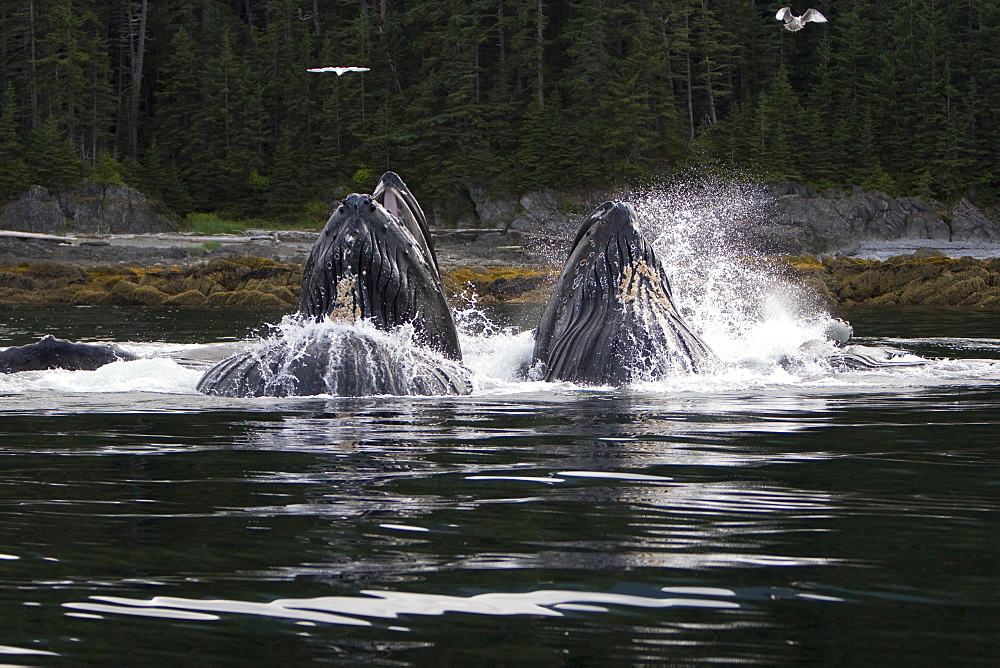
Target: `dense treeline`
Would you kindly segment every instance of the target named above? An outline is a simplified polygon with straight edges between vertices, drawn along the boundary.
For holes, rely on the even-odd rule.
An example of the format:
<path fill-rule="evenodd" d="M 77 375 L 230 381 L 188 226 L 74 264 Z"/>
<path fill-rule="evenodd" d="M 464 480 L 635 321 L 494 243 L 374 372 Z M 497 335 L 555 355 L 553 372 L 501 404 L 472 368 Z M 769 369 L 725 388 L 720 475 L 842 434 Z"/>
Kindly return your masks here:
<path fill-rule="evenodd" d="M 447 204 L 467 200 L 470 184 L 508 192 L 545 186 L 566 189 L 640 180 L 695 163 L 736 165 L 760 177 L 798 180 L 821 187 L 859 184 L 895 193 L 951 199 L 966 195 L 983 206 L 1000 201 L 996 153 L 1000 139 L 1000 0 L 816 0 L 829 21 L 792 34 L 773 19 L 781 3 L 740 0 L 254 0 L 0 0 L 0 201 L 8 200 L 33 182 L 57 188 L 85 177 L 137 186 L 181 213 L 212 210 L 235 216 L 298 216 L 339 187 L 365 188 L 387 167 L 398 170 L 440 214 Z M 309 74 L 305 69 L 323 65 L 362 65 L 372 68 L 364 74 Z"/>

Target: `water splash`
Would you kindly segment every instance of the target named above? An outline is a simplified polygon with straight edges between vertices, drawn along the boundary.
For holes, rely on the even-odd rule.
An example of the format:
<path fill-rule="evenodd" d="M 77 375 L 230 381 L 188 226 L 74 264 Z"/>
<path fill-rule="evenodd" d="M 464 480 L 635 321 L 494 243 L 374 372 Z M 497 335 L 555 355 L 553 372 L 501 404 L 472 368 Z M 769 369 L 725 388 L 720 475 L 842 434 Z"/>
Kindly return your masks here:
<path fill-rule="evenodd" d="M 459 393 L 466 383 L 464 369 L 461 364 L 448 358 L 443 353 L 416 342 L 416 328 L 412 325 L 399 326 L 387 331 L 378 328 L 373 322 L 363 319 L 353 321 L 325 319 L 321 321 L 298 315 L 287 316 L 273 328 L 273 334 L 255 343 L 248 350 L 245 365 L 264 380 L 263 396 L 284 396 L 326 394 L 337 396 L 412 395 Z"/>
<path fill-rule="evenodd" d="M 468 289 L 456 296 L 464 304 L 454 312 L 466 367 L 473 373 L 473 385 L 479 391 L 496 391 L 502 389 L 522 389 L 532 358 L 534 343 L 533 330 L 523 331 L 513 327 L 504 327 L 494 322 L 481 306 L 474 291 Z"/>
<path fill-rule="evenodd" d="M 675 183 L 632 194 L 626 198 L 637 211 L 640 227 L 652 243 L 670 278 L 675 302 L 687 320 L 725 364 L 763 363 L 770 365 L 793 353 L 806 341 L 823 337 L 832 317 L 812 293 L 785 280 L 776 265 L 746 242 L 744 232 L 761 221 L 770 197 L 763 188 L 751 184 L 703 179 Z"/>
<path fill-rule="evenodd" d="M 119 361 L 101 367 L 95 370 L 74 370 L 56 369 L 8 374 L 0 374 L 0 393 L 21 393 L 43 391 L 94 393 L 98 392 L 107 393 L 150 392 L 173 394 L 194 394 L 194 387 L 201 375 L 201 371 L 184 367 L 171 359 L 151 358 L 132 361 Z"/>

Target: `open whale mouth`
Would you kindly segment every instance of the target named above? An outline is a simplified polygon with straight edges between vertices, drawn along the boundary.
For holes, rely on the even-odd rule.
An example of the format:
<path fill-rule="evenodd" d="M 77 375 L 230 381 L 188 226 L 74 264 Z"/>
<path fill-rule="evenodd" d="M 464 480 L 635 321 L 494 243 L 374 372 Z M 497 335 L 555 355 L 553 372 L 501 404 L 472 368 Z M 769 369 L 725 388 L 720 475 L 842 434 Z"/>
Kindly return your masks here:
<path fill-rule="evenodd" d="M 415 198 L 399 177 L 391 171 L 383 176 L 373 194 L 349 194 L 333 213 L 314 244 L 303 271 L 299 307 L 300 322 L 319 321 L 319 328 L 305 327 L 304 337 L 283 335 L 257 348 L 222 361 L 206 373 L 197 387 L 201 392 L 231 396 L 272 396 L 330 394 L 345 396 L 364 396 L 382 394 L 466 394 L 472 390 L 462 360 L 457 329 L 444 292 L 425 216 Z M 412 332 L 413 350 L 399 350 L 397 342 L 365 331 L 367 326 L 384 333 Z M 365 325 L 358 330 L 323 330 L 328 322 Z"/>
<path fill-rule="evenodd" d="M 370 320 L 377 328 L 387 331 L 403 325 L 413 325 L 416 340 L 437 350 L 452 359 L 461 360 L 461 352 L 452 313 L 446 299 L 424 214 L 416 200 L 399 177 L 390 172 L 383 176 L 373 195 L 353 194 L 346 197 L 325 226 L 311 252 L 304 269 L 299 308 L 300 314 L 315 319 Z"/>
<path fill-rule="evenodd" d="M 667 275 L 653 249 L 635 224 L 636 214 L 629 205 L 621 202 L 606 202 L 596 209 L 583 223 L 573 242 L 567 262 L 543 313 L 536 335 L 534 358 L 546 380 L 562 380 L 599 385 L 623 385 L 638 380 L 656 379 L 665 375 L 701 371 L 713 357 L 708 348 L 686 323 L 674 303 Z"/>
<path fill-rule="evenodd" d="M 399 176 L 393 172 L 387 172 L 380 180 L 371 197 L 381 205 L 388 213 L 399 221 L 411 234 L 419 247 L 424 253 L 429 264 L 439 273 L 439 269 L 430 234 L 425 214 L 416 199 Z"/>

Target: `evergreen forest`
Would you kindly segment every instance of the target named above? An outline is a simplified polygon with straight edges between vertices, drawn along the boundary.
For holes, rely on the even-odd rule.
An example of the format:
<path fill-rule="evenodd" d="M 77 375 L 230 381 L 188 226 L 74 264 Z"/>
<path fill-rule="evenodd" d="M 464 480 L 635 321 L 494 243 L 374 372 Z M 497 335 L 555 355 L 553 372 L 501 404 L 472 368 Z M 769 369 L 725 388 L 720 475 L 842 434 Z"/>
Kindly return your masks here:
<path fill-rule="evenodd" d="M 830 19 L 790 33 L 774 17 L 782 2 L 733 0 L 0 0 L 0 203 L 14 199 L 32 183 L 58 190 L 84 179 L 135 186 L 179 214 L 214 211 L 231 217 L 288 220 L 324 216 L 327 200 L 341 191 L 369 188 L 387 167 L 400 173 L 438 217 L 469 203 L 470 187 L 507 195 L 545 187 L 566 191 L 646 183 L 698 166 L 823 188 L 859 186 L 953 202 L 963 196 L 990 210 L 1000 201 L 1000 0 L 823 0 L 791 7 L 796 15 L 813 5 Z M 364 66 L 370 70 L 339 75 L 306 72 L 319 66 Z"/>

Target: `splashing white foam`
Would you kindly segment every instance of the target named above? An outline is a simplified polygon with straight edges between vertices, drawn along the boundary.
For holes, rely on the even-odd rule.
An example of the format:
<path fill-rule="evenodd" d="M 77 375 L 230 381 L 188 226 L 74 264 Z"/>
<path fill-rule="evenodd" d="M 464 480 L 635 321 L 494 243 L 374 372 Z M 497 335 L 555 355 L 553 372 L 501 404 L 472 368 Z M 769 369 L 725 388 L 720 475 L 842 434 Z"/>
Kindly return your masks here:
<path fill-rule="evenodd" d="M 739 229 L 754 225 L 760 218 L 766 198 L 763 192 L 744 184 L 702 180 L 696 183 L 682 183 L 634 194 L 628 198 L 638 214 L 640 226 L 653 245 L 670 278 L 675 302 L 688 321 L 726 366 L 753 364 L 773 365 L 811 339 L 821 338 L 832 318 L 808 292 L 783 280 L 771 264 L 740 240 Z"/>
<path fill-rule="evenodd" d="M 459 299 L 464 301 L 464 306 L 454 311 L 465 365 L 473 373 L 473 384 L 477 391 L 495 392 L 506 391 L 521 391 L 529 388 L 533 383 L 525 381 L 527 370 L 531 363 L 534 345 L 534 331 L 520 331 L 511 327 L 503 327 L 495 323 L 479 305 L 477 295 L 470 290 L 459 295 Z"/>
<path fill-rule="evenodd" d="M 0 391 L 23 392 L 45 390 L 63 392 L 102 393 L 121 393 L 138 391 L 177 394 L 195 393 L 195 387 L 202 374 L 201 370 L 183 367 L 171 359 L 154 358 L 115 362 L 93 370 L 73 370 L 57 369 L 0 375 Z"/>

